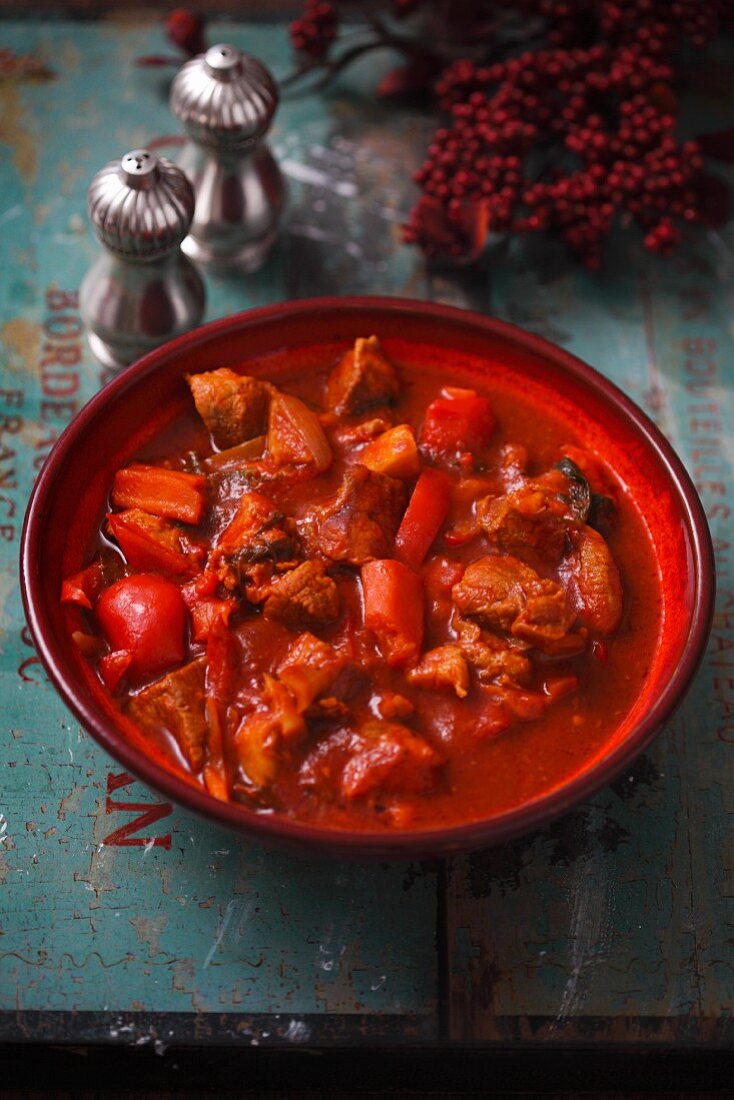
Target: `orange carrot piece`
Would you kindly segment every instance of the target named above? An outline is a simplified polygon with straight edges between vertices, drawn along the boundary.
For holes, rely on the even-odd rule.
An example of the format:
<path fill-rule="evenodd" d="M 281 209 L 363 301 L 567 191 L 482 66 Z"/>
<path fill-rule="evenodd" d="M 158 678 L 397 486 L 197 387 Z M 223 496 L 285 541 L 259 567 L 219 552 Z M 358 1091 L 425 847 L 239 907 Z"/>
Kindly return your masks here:
<path fill-rule="evenodd" d="M 420 654 L 423 636 L 423 591 L 421 578 L 403 563 L 389 559 L 366 562 L 361 569 L 361 575 L 364 603 L 364 625 L 375 634 L 380 649 L 388 664 L 393 667 L 405 667 L 416 663 Z"/>
<path fill-rule="evenodd" d="M 111 498 L 114 506 L 121 509 L 137 508 L 156 515 L 194 525 L 198 524 L 203 517 L 206 503 L 204 494 L 206 477 L 144 464 L 135 463 L 118 471 L 114 479 Z"/>
<path fill-rule="evenodd" d="M 401 424 L 387 430 L 368 444 L 361 453 L 359 460 L 361 464 L 373 471 L 402 479 L 411 479 L 420 473 L 422 463 L 412 428 L 406 424 Z"/>

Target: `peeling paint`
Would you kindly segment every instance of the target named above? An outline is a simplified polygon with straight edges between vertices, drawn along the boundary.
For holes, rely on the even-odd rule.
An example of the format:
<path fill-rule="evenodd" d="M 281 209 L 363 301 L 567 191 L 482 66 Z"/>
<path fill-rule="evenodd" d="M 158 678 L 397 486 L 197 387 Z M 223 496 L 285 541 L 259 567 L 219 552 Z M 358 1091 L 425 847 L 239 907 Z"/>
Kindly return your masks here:
<path fill-rule="evenodd" d="M 153 958 L 159 954 L 161 949 L 160 944 L 161 938 L 168 925 L 168 916 L 164 912 L 158 915 L 150 917 L 143 916 L 129 917 L 130 924 L 135 928 L 139 943 L 147 947 L 149 957 Z"/>
<path fill-rule="evenodd" d="M 17 84 L 4 82 L 0 86 L 0 143 L 7 145 L 12 151 L 12 162 L 18 175 L 25 185 L 29 187 L 35 183 L 38 170 L 38 156 L 37 137 L 31 122 L 24 110 Z"/>
<path fill-rule="evenodd" d="M 10 371 L 31 373 L 37 371 L 38 367 L 40 340 L 40 329 L 37 325 L 23 317 L 13 317 L 4 322 L 0 327 L 0 340 L 8 353 L 6 365 Z"/>

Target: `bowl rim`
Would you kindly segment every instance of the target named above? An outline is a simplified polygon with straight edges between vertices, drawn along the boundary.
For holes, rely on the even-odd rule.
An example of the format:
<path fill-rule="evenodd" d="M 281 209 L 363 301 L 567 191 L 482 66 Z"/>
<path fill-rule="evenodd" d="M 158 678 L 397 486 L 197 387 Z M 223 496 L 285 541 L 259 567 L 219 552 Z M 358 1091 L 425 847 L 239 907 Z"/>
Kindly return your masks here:
<path fill-rule="evenodd" d="M 386 858 L 434 856 L 498 844 L 544 825 L 601 789 L 628 767 L 657 735 L 684 698 L 703 659 L 714 611 L 715 573 L 713 545 L 703 506 L 690 476 L 669 442 L 643 410 L 607 377 L 564 348 L 508 322 L 454 306 L 401 297 L 347 296 L 299 299 L 246 310 L 210 322 L 152 350 L 93 395 L 57 440 L 38 476 L 28 502 L 20 541 L 20 583 L 25 615 L 42 664 L 65 705 L 108 754 L 159 793 L 216 824 L 245 833 L 262 842 L 305 848 L 326 854 Z M 169 772 L 133 747 L 109 719 L 95 711 L 64 670 L 60 644 L 46 624 L 39 562 L 48 501 L 68 453 L 97 415 L 133 385 L 184 350 L 188 352 L 212 339 L 275 320 L 333 311 L 349 315 L 369 311 L 432 319 L 467 326 L 487 337 L 498 338 L 565 370 L 600 394 L 604 402 L 624 416 L 664 468 L 667 479 L 675 489 L 691 549 L 694 601 L 682 657 L 662 691 L 628 736 L 585 771 L 548 793 L 496 816 L 442 827 L 374 832 L 319 826 L 275 814 L 261 814 L 232 803 L 225 803 Z"/>

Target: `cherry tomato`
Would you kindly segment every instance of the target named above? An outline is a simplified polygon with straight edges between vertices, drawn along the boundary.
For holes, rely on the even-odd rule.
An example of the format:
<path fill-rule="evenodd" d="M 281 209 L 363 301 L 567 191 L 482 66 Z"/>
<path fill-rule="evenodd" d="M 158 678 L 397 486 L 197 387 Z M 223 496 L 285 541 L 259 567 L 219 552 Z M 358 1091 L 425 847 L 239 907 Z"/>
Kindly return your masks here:
<path fill-rule="evenodd" d="M 113 651 L 125 650 L 132 654 L 128 672 L 133 678 L 144 678 L 155 675 L 183 662 L 186 652 L 185 632 L 186 624 L 186 608 L 178 586 L 159 576 L 150 574 L 138 574 L 118 580 L 104 592 L 97 603 L 95 613 L 100 626 Z"/>

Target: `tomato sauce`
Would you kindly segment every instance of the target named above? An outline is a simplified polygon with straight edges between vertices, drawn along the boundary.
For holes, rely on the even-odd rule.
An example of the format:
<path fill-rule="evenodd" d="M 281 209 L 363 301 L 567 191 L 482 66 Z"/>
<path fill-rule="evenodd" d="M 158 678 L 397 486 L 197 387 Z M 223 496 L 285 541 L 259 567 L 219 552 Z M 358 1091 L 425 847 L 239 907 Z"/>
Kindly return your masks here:
<path fill-rule="evenodd" d="M 80 643 L 122 712 L 132 718 L 151 746 L 216 796 L 259 810 L 339 828 L 418 829 L 485 818 L 538 798 L 585 768 L 605 747 L 634 706 L 655 659 L 663 618 L 659 572 L 645 519 L 602 453 L 580 410 L 557 395 L 552 407 L 542 382 L 519 380 L 497 363 L 478 373 L 458 361 L 450 371 L 416 345 L 360 341 L 360 350 L 314 348 L 295 365 L 286 352 L 238 367 L 241 377 L 269 380 L 240 393 L 233 378 L 204 376 L 195 403 L 143 448 L 112 488 L 110 511 L 86 570 L 65 582 L 62 598 L 85 620 Z M 184 660 L 145 676 L 135 630 L 110 628 L 131 579 L 142 574 L 179 590 L 185 611 Z M 179 638 L 167 639 L 170 609 L 157 621 L 154 595 L 139 632 L 150 628 L 175 653 Z M 182 712 L 195 714 L 184 730 Z M 130 599 L 130 617 L 142 615 Z"/>

